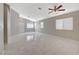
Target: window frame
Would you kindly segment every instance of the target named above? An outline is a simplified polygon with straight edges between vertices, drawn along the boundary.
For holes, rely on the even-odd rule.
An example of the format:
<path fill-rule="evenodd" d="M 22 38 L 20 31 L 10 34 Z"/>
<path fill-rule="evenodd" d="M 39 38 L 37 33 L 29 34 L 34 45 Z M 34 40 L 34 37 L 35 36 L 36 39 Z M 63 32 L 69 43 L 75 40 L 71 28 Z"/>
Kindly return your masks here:
<path fill-rule="evenodd" d="M 74 30 L 73 26 L 74 28 L 73 23 L 73 18 L 74 17 L 71 17 L 67 18 L 59 19 L 58 18 L 55 23 L 56 27 L 56 30 L 68 30 L 73 31 Z M 68 26 L 63 25 L 66 23 L 64 21 L 69 20 L 67 19 L 72 20 L 71 23 L 72 21 L 71 25 L 72 24 L 71 26 L 70 24 L 71 28 L 72 29 L 65 28 Z M 57 20 L 60 21 L 58 20 L 62 20 L 63 21 L 62 25 L 63 28 L 61 29 L 57 29 Z M 69 21 L 67 21 L 67 22 L 68 22 Z"/>

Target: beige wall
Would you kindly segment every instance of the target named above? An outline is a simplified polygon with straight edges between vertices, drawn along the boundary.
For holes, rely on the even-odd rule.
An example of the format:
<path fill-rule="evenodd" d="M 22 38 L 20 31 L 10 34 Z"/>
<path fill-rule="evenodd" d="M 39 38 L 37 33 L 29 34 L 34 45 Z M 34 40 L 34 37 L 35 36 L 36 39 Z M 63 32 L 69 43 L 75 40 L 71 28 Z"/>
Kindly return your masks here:
<path fill-rule="evenodd" d="M 19 25 L 18 23 L 19 29 L 19 33 L 24 33 L 24 31 L 25 19 L 19 17 Z"/>
<path fill-rule="evenodd" d="M 20 17 L 19 16 L 19 12 L 18 14 L 15 10 L 11 9 L 10 10 L 10 18 L 8 22 L 9 26 L 8 24 L 8 28 L 9 32 L 8 30 L 10 36 L 11 34 L 11 36 L 16 35 L 21 33 L 30 32 L 34 32 L 35 31 L 34 27 L 33 29 L 28 29 L 27 27 L 25 31 L 25 27 L 27 24 L 28 23 L 35 23 L 27 19 Z"/>
<path fill-rule="evenodd" d="M 10 32 L 9 30 L 10 34 L 10 35 L 14 35 L 18 34 L 19 27 L 18 29 L 18 27 L 19 15 L 17 12 L 12 9 L 10 9 L 10 21 L 9 19 L 10 28 L 9 26 Z"/>
<path fill-rule="evenodd" d="M 40 29 L 37 31 L 44 33 L 55 35 L 67 38 L 78 39 L 79 41 L 79 11 L 74 11 L 76 12 L 73 12 L 61 15 L 50 18 L 39 21 L 38 24 L 41 22 L 44 22 L 44 29 Z M 73 17 L 73 24 L 74 30 L 72 31 L 68 30 L 70 31 L 66 30 L 56 30 L 56 28 L 55 21 L 59 19 L 68 18 L 70 17 Z"/>

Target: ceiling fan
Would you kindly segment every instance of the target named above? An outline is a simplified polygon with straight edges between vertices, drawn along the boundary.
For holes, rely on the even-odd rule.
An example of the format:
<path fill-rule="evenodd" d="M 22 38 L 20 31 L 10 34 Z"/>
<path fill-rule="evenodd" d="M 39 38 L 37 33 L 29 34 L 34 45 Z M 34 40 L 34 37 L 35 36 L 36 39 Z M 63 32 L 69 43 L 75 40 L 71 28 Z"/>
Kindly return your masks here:
<path fill-rule="evenodd" d="M 62 5 L 56 6 L 55 4 L 54 9 L 50 8 L 48 9 L 51 10 L 48 14 L 49 14 L 53 12 L 61 11 L 65 11 L 65 9 L 62 9 L 60 8 L 64 6 Z"/>

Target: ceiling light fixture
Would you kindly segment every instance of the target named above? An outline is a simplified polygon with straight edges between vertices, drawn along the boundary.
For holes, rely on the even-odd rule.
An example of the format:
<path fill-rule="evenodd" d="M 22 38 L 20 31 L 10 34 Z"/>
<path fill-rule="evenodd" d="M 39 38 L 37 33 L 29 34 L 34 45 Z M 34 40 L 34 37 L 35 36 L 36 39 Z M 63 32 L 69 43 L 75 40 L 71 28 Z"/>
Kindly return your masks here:
<path fill-rule="evenodd" d="M 39 10 L 42 10 L 42 8 L 38 7 Z"/>

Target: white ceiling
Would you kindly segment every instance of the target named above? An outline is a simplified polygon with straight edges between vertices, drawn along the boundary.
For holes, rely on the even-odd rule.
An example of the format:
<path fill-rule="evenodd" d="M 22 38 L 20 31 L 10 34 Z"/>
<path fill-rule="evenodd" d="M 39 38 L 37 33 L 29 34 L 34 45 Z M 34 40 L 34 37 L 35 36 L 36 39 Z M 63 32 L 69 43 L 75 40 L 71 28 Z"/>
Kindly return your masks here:
<path fill-rule="evenodd" d="M 63 8 L 67 10 L 55 13 L 48 14 L 49 10 L 47 9 L 51 7 L 53 8 L 53 6 L 57 3 L 11 3 L 9 4 L 11 7 L 12 8 L 20 14 L 22 18 L 23 17 L 28 18 L 30 20 L 35 21 L 42 20 L 42 19 L 51 17 L 63 14 L 64 13 L 66 13 L 74 11 L 79 10 L 79 4 L 77 3 L 61 3 L 59 4 L 58 2 L 58 5 L 62 4 L 63 5 L 62 9 Z M 43 8 L 40 10 L 37 8 L 39 7 Z"/>

